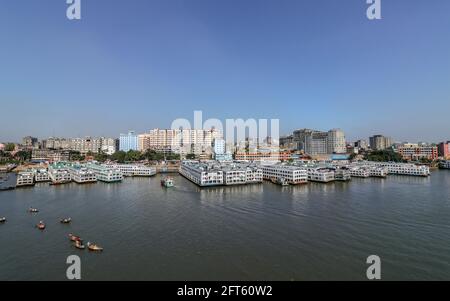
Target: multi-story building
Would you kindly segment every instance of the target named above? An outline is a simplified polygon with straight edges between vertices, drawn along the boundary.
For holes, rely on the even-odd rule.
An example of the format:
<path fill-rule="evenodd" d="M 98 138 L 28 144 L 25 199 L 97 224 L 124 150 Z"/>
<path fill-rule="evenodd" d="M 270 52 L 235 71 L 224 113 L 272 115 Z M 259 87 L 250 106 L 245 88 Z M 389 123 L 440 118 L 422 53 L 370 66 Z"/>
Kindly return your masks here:
<path fill-rule="evenodd" d="M 75 151 L 77 151 L 84 155 L 88 153 L 93 153 L 95 154 L 100 152 L 102 148 L 102 139 L 100 138 L 84 137 L 86 138 L 74 138 L 70 139 L 70 150 Z"/>
<path fill-rule="evenodd" d="M 38 144 L 38 139 L 34 137 L 28 136 L 26 137 L 24 137 L 22 141 L 23 146 L 27 148 L 33 148 L 37 146 Z"/>
<path fill-rule="evenodd" d="M 46 149 L 56 149 L 69 150 L 70 148 L 70 143 L 69 139 L 64 138 L 60 138 L 50 137 L 49 139 L 43 140 L 42 147 Z"/>
<path fill-rule="evenodd" d="M 438 147 L 436 146 L 432 146 L 413 144 L 406 144 L 397 148 L 397 152 L 402 155 L 403 159 L 408 160 L 414 160 L 412 161 L 423 159 L 436 160 L 439 156 L 438 151 Z"/>
<path fill-rule="evenodd" d="M 296 149 L 296 144 L 294 141 L 294 136 L 292 135 L 288 135 L 290 136 L 286 136 L 280 137 L 279 141 L 279 145 L 281 149 L 294 150 Z"/>
<path fill-rule="evenodd" d="M 129 131 L 128 134 L 120 134 L 120 151 L 124 151 L 127 152 L 131 150 L 138 150 L 138 137 L 135 133 L 134 131 Z"/>
<path fill-rule="evenodd" d="M 369 138 L 370 142 L 370 148 L 373 150 L 378 151 L 387 149 L 393 146 L 393 142 L 392 138 L 383 136 L 384 135 L 375 135 Z"/>
<path fill-rule="evenodd" d="M 119 139 L 109 138 L 103 138 L 105 137 L 101 138 L 101 150 L 104 154 L 111 155 L 115 153 L 119 148 Z"/>
<path fill-rule="evenodd" d="M 438 153 L 439 157 L 441 157 L 445 159 L 450 159 L 450 141 L 446 141 L 448 142 L 443 142 L 438 145 Z"/>
<path fill-rule="evenodd" d="M 70 152 L 68 151 L 63 150 L 41 149 L 33 149 L 32 152 L 32 160 L 35 161 L 44 161 L 53 162 L 68 161 L 70 158 Z"/>
<path fill-rule="evenodd" d="M 312 155 L 316 155 L 337 154 L 346 153 L 346 147 L 345 134 L 342 130 L 338 129 L 334 129 L 327 132 L 320 131 L 308 129 L 302 129 L 294 131 L 293 136 L 293 140 L 297 145 L 297 149 L 302 151 L 307 154 Z"/>
<path fill-rule="evenodd" d="M 362 149 L 364 150 L 368 149 L 368 144 L 366 140 L 359 140 L 354 143 L 354 147 L 358 149 Z"/>
<path fill-rule="evenodd" d="M 253 152 L 239 151 L 235 153 L 235 160 L 242 161 L 268 161 L 272 162 L 281 161 L 287 161 L 291 159 L 292 153 L 291 151 L 283 151 L 261 150 L 257 152 Z"/>

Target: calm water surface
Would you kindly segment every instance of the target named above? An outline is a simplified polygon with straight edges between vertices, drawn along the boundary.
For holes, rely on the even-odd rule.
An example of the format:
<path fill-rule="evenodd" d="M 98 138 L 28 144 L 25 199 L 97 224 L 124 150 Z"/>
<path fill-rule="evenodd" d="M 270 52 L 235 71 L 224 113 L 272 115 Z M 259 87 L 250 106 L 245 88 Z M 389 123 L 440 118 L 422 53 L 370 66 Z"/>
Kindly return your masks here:
<path fill-rule="evenodd" d="M 364 280 L 367 266 L 364 260 L 373 253 L 382 258 L 382 277 L 386 280 L 450 280 L 450 171 L 435 171 L 430 178 L 391 176 L 386 179 L 354 179 L 349 183 L 314 184 L 292 187 L 281 187 L 268 183 L 246 186 L 201 189 L 180 176 L 174 176 L 176 187 L 171 189 L 160 188 L 160 177 L 146 178 L 126 178 L 123 183 L 52 186 L 45 184 L 0 193 L 0 216 L 8 217 L 8 222 L 0 226 L 0 280 L 65 280 L 66 257 L 75 253 L 82 258 L 82 276 L 84 280 Z M 68 232 L 80 235 L 84 240 L 96 242 L 105 248 L 104 254 L 96 254 L 74 249 L 67 238 Z M 46 221 L 47 229 L 41 232 L 34 227 L 39 220 Z M 72 216 L 72 225 L 60 225 L 59 218 Z M 40 209 L 40 213 L 33 215 L 26 212 L 30 206 Z"/>

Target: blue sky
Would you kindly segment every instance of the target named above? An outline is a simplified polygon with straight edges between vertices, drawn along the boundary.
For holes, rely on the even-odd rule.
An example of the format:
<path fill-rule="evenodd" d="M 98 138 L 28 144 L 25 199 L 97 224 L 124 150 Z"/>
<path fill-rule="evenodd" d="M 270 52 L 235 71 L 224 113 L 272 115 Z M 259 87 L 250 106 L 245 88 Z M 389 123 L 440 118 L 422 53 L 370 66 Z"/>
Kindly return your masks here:
<path fill-rule="evenodd" d="M 380 133 L 393 136 L 397 141 L 433 141 L 450 140 L 450 0 L 382 0 L 382 21 L 369 21 L 365 14 L 367 5 L 364 0 L 82 0 L 82 21 L 67 21 L 65 0 L 0 0 L 0 141 L 16 141 L 27 134 L 43 138 L 50 136 L 116 136 L 130 129 L 142 132 L 155 127 L 167 128 L 175 118 L 193 119 L 193 110 L 202 110 L 205 118 L 279 118 L 282 134 L 304 127 L 326 130 L 337 127 L 346 130 L 348 141 Z"/>

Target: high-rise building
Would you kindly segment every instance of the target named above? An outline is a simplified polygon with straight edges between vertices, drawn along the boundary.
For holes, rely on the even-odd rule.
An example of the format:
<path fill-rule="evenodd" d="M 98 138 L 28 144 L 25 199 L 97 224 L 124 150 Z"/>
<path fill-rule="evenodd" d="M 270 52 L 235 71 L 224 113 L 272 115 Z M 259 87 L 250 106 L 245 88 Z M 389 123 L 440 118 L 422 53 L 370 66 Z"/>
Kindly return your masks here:
<path fill-rule="evenodd" d="M 129 131 L 128 134 L 120 134 L 120 151 L 124 151 L 127 152 L 131 150 L 138 150 L 138 137 L 135 133 L 134 131 Z"/>
<path fill-rule="evenodd" d="M 368 149 L 368 144 L 366 140 L 359 140 L 354 143 L 354 147 L 355 147 L 359 149 Z"/>
<path fill-rule="evenodd" d="M 119 148 L 119 139 L 109 138 L 101 138 L 101 151 L 106 154 L 109 155 L 111 155 L 115 153 Z"/>
<path fill-rule="evenodd" d="M 92 153 L 96 154 L 100 152 L 102 148 L 102 139 L 100 138 L 84 137 L 86 138 L 73 138 L 69 139 L 70 141 L 69 145 L 70 150 L 79 152 L 82 154 Z"/>
<path fill-rule="evenodd" d="M 393 143 L 393 142 L 392 138 L 383 136 L 384 135 L 375 135 L 369 138 L 370 142 L 370 148 L 375 151 L 384 150 L 392 147 Z"/>
<path fill-rule="evenodd" d="M 297 144 L 297 149 L 305 152 L 306 154 L 313 155 L 338 154 L 346 153 L 346 147 L 345 134 L 342 130 L 338 129 L 334 129 L 327 132 L 309 129 L 302 129 L 294 131 L 293 136 L 293 142 Z"/>
<path fill-rule="evenodd" d="M 450 141 L 446 141 L 448 142 L 443 142 L 438 145 L 438 150 L 439 156 L 444 158 L 445 159 L 449 159 L 450 157 Z"/>
<path fill-rule="evenodd" d="M 23 146 L 28 147 L 26 148 L 31 148 L 36 147 L 38 143 L 38 139 L 34 137 L 28 136 L 23 138 L 23 143 L 22 141 Z"/>

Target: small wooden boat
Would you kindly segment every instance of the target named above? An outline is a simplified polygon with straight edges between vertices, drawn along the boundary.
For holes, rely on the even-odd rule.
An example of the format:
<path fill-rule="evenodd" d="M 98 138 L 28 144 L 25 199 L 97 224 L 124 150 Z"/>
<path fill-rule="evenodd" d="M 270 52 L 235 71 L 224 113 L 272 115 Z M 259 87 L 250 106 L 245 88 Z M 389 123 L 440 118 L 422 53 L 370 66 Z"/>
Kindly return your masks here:
<path fill-rule="evenodd" d="M 174 186 L 173 179 L 169 177 L 167 177 L 161 180 L 161 185 L 164 187 L 169 188 Z"/>
<path fill-rule="evenodd" d="M 42 221 L 41 221 L 35 226 L 40 230 L 44 230 L 46 227 L 45 223 Z"/>
<path fill-rule="evenodd" d="M 38 209 L 34 208 L 29 208 L 29 212 L 32 213 L 37 213 L 40 211 Z"/>
<path fill-rule="evenodd" d="M 62 219 L 61 218 L 60 223 L 64 224 L 68 224 L 71 223 L 71 218 L 64 218 L 66 219 Z"/>
<path fill-rule="evenodd" d="M 82 242 L 83 240 L 79 237 L 75 235 L 71 234 L 68 235 L 70 240 L 74 242 Z"/>
<path fill-rule="evenodd" d="M 85 249 L 85 246 L 83 245 L 81 240 L 77 240 L 74 242 L 74 246 L 78 249 L 83 250 Z"/>
<path fill-rule="evenodd" d="M 3 218 L 0 218 L 0 223 L 5 223 L 6 222 L 6 218 L 5 217 L 1 217 Z"/>
<path fill-rule="evenodd" d="M 88 242 L 87 244 L 88 248 L 90 251 L 101 252 L 103 251 L 103 248 L 95 244 Z"/>

